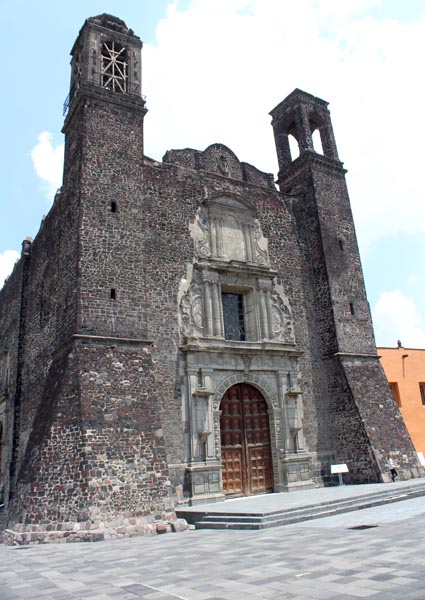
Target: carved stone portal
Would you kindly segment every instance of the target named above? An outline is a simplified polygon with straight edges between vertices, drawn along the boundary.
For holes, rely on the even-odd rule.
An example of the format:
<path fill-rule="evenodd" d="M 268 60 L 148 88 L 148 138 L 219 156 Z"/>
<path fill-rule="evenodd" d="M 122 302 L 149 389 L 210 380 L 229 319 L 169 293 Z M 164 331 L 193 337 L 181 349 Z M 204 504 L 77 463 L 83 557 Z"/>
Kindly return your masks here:
<path fill-rule="evenodd" d="M 289 302 L 283 287 L 270 267 L 267 241 L 264 237 L 254 207 L 240 199 L 228 195 L 205 200 L 198 210 L 190 228 L 194 246 L 194 261 L 187 265 L 187 276 L 181 280 L 178 301 L 184 380 L 182 392 L 186 436 L 185 451 L 188 496 L 191 504 L 221 500 L 225 493 L 253 493 L 273 490 L 278 491 L 311 486 L 309 455 L 306 451 L 303 433 L 302 396 L 298 386 L 298 368 L 293 319 Z M 232 475 L 239 454 L 232 436 L 242 433 L 249 439 L 258 434 L 262 440 L 267 433 L 267 458 L 258 440 L 254 467 L 243 470 L 245 479 L 242 488 L 238 487 L 237 476 Z M 237 403 L 228 397 L 232 410 L 220 401 L 237 388 L 242 394 Z M 235 426 L 233 408 L 240 405 L 247 420 Z M 250 401 L 257 398 L 250 413 L 242 391 L 250 390 Z M 247 445 L 241 455 L 247 464 L 247 457 L 251 449 Z M 258 397 L 262 398 L 262 414 L 257 405 Z M 263 418 L 261 431 L 257 424 Z"/>

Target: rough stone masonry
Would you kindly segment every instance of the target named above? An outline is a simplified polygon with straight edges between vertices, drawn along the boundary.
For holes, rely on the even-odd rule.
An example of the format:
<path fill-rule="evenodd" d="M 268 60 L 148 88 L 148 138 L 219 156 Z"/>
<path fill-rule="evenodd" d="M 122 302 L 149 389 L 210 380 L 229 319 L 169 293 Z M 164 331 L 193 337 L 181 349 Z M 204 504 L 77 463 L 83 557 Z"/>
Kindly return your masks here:
<path fill-rule="evenodd" d="M 143 126 L 147 111 L 141 88 L 141 40 L 118 18 L 105 14 L 86 20 L 73 47 L 71 81 L 64 125 L 65 153 L 63 184 L 36 238 L 23 241 L 22 256 L 0 294 L 0 374 L 1 492 L 8 525 L 3 538 L 9 543 L 91 540 L 175 530 L 185 526 L 175 516 L 175 507 L 268 492 L 286 492 L 333 483 L 331 464 L 347 463 L 346 483 L 380 482 L 386 479 L 385 458 L 389 451 L 397 458 L 403 479 L 422 475 L 417 457 L 378 360 L 343 167 L 339 160 L 327 103 L 297 88 L 271 112 L 279 166 L 276 188 L 274 177 L 240 161 L 230 149 L 216 142 L 204 150 L 168 150 L 161 163 L 144 155 Z M 312 133 L 319 130 L 323 152 L 313 149 Z M 291 157 L 289 135 L 299 143 L 299 157 Z"/>

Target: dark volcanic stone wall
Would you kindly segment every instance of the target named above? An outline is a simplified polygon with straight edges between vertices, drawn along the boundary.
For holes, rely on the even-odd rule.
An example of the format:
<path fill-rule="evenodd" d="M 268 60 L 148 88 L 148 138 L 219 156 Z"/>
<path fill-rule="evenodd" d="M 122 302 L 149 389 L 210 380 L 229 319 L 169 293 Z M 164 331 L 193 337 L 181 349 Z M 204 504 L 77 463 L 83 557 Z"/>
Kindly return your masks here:
<path fill-rule="evenodd" d="M 123 344 L 77 340 L 58 353 L 51 366 L 38 409 L 9 518 L 20 541 L 46 540 L 50 536 L 54 539 L 92 539 L 97 530 L 108 536 L 128 535 L 129 530 L 140 533 L 153 533 L 164 518 L 171 520 L 175 517 L 169 494 L 168 475 L 159 416 L 155 404 L 151 402 L 155 372 L 150 348 L 129 342 Z"/>
<path fill-rule="evenodd" d="M 196 164 L 189 156 L 196 151 L 185 150 L 166 153 L 167 160 L 177 162 L 179 166 L 168 164 L 145 168 L 143 205 L 146 227 L 141 230 L 143 254 L 145 258 L 146 282 L 146 293 L 152 307 L 149 317 L 149 334 L 157 346 L 157 365 L 160 382 L 159 394 L 162 399 L 162 425 L 164 429 L 168 459 L 171 463 L 178 464 L 183 454 L 183 433 L 181 419 L 181 392 L 182 374 L 177 372 L 177 361 L 179 337 L 177 327 L 176 299 L 181 278 L 186 276 L 186 270 L 193 260 L 193 241 L 190 236 L 190 224 L 194 221 L 197 209 L 205 199 L 220 194 L 228 194 L 243 198 L 257 208 L 262 230 L 269 243 L 269 252 L 271 265 L 290 302 L 294 317 L 296 341 L 303 353 L 300 359 L 301 382 L 304 405 L 304 430 L 310 452 L 324 453 L 327 459 L 334 455 L 332 432 L 329 416 L 329 400 L 326 377 L 321 363 L 323 352 L 316 347 L 320 342 L 317 330 L 317 319 L 306 300 L 306 295 L 311 294 L 311 282 L 301 255 L 289 202 L 275 189 L 270 188 L 267 176 L 263 176 L 260 187 L 243 181 L 243 172 L 234 165 L 235 179 L 197 169 L 184 169 L 181 164 Z"/>
<path fill-rule="evenodd" d="M 81 151 L 68 157 L 71 165 L 76 162 L 81 164 L 80 181 L 80 237 L 79 260 L 80 291 L 79 300 L 79 321 L 82 331 L 104 335 L 127 335 L 131 337 L 145 337 L 147 333 L 147 314 L 143 296 L 144 278 L 144 256 L 139 241 L 143 220 L 142 188 L 143 174 L 143 112 L 127 107 L 92 99 L 80 103 L 66 126 L 67 135 L 74 136 L 74 126 L 82 130 Z M 111 290 L 115 290 L 115 298 L 111 297 Z M 111 210 L 114 202 L 116 211 Z"/>
<path fill-rule="evenodd" d="M 27 443 L 32 430 L 48 372 L 55 350 L 67 339 L 75 327 L 76 316 L 77 262 L 77 228 L 78 216 L 73 205 L 58 192 L 53 207 L 45 219 L 34 243 L 25 243 L 26 251 L 1 293 L 0 302 L 3 311 L 1 329 L 7 333 L 2 340 L 2 347 L 10 356 L 7 422 L 8 436 L 12 436 L 13 440 L 7 450 L 5 475 L 7 487 L 11 486 L 8 492 L 13 492 L 27 448 Z"/>
<path fill-rule="evenodd" d="M 10 478 L 15 476 L 16 464 L 11 458 L 17 456 L 19 448 L 18 429 L 21 412 L 19 398 L 19 391 L 22 385 L 21 368 L 23 347 L 22 340 L 22 328 L 25 319 L 23 312 L 24 302 L 22 296 L 22 283 L 24 276 L 24 261 L 20 260 L 15 266 L 13 272 L 0 292 L 0 348 L 3 363 L 4 375 L 4 380 L 1 384 L 0 394 L 3 399 L 4 420 L 3 425 L 2 470 L 1 476 L 3 487 L 3 501 L 7 507 L 10 491 Z"/>
<path fill-rule="evenodd" d="M 301 449 L 285 441 L 279 447 L 274 434 L 275 486 L 283 485 L 284 462 L 298 485 L 296 460 L 301 456 L 307 484 L 329 482 L 331 463 L 347 462 L 350 482 L 382 480 L 386 452 L 396 450 L 404 476 L 418 476 L 414 450 L 379 366 L 342 163 L 338 160 L 325 102 L 297 90 L 273 111 L 280 169 L 278 192 L 270 175 L 242 162 L 223 144 L 213 144 L 205 150 L 168 150 L 162 163 L 143 157 L 144 98 L 140 95 L 140 40 L 119 20 L 106 14 L 87 21 L 72 52 L 72 96 L 64 127 L 66 141 L 64 183 L 34 242 L 25 244 L 23 255 L 0 295 L 0 359 L 9 363 L 8 376 L 0 392 L 7 408 L 3 482 L 9 519 L 9 543 L 58 540 L 92 540 L 176 529 L 174 507 L 183 498 L 191 423 L 185 415 L 184 394 L 196 405 L 188 391 L 191 365 L 182 358 L 190 343 L 183 348 L 179 328 L 179 297 L 184 279 L 190 278 L 196 260 L 205 271 L 204 308 L 208 305 L 209 268 L 216 277 L 239 276 L 240 255 L 230 264 L 219 254 L 205 267 L 200 256 L 195 257 L 193 232 L 202 208 L 219 197 L 239 207 L 246 207 L 251 219 L 240 226 L 257 240 L 267 238 L 270 268 L 249 259 L 243 266 L 249 284 L 235 284 L 236 288 L 271 294 L 259 320 L 270 325 L 260 340 L 248 339 L 245 349 L 205 334 L 196 350 L 204 367 L 216 342 L 221 361 L 239 359 L 238 371 L 219 363 L 215 368 L 226 383 L 248 378 L 251 358 L 260 365 L 251 381 L 272 380 L 277 392 L 268 407 L 285 422 L 290 435 L 302 428 L 307 447 Z M 128 46 L 129 88 L 120 93 L 99 77 L 103 39 Z M 283 289 L 285 314 L 296 340 L 274 336 L 271 287 Z M 193 391 L 218 412 L 220 385 L 215 390 L 203 388 L 202 371 L 200 388 Z M 291 162 L 287 134 L 298 128 L 301 156 Z M 321 126 L 326 157 L 312 150 L 311 131 Z M 219 487 L 220 447 L 217 441 L 214 469 L 214 484 Z M 283 383 L 288 362 L 300 380 Z M 290 410 L 304 416 L 301 424 L 289 410 L 302 398 L 302 408 Z M 220 436 L 219 425 L 215 431 L 194 429 L 196 434 Z"/>

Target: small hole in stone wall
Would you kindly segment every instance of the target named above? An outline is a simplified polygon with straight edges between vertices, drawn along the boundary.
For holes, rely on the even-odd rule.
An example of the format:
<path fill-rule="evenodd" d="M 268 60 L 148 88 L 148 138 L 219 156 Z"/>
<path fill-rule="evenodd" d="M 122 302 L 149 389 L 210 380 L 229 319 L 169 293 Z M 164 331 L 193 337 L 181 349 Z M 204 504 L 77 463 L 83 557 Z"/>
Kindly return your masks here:
<path fill-rule="evenodd" d="M 116 290 L 117 289 L 111 288 L 110 293 L 110 299 L 113 301 L 115 301 L 117 297 Z"/>
<path fill-rule="evenodd" d="M 354 304 L 352 303 L 350 303 L 350 312 L 352 316 L 353 314 L 353 317 L 355 313 Z"/>
<path fill-rule="evenodd" d="M 344 251 L 344 241 L 341 239 L 339 239 L 339 245 L 340 251 Z"/>
<path fill-rule="evenodd" d="M 112 213 L 116 213 L 117 211 L 117 203 L 114 201 L 112 201 L 110 207 L 110 209 Z"/>

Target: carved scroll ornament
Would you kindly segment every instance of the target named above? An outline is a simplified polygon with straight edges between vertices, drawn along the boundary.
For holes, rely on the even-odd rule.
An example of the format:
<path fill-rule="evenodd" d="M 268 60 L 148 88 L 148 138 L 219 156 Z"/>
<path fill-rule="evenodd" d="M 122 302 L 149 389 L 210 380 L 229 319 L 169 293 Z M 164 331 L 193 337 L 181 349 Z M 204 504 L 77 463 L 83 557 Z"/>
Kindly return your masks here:
<path fill-rule="evenodd" d="M 282 298 L 276 290 L 274 289 L 271 296 L 272 304 L 272 323 L 274 340 L 276 339 L 291 343 L 295 341 L 292 316 L 289 306 Z"/>
<path fill-rule="evenodd" d="M 195 255 L 201 258 L 208 258 L 211 256 L 210 239 L 210 227 L 208 215 L 208 211 L 203 207 L 201 207 L 198 212 L 197 219 L 197 225 L 198 233 L 197 237 L 195 241 Z"/>
<path fill-rule="evenodd" d="M 266 238 L 264 238 L 262 232 L 259 220 L 255 218 L 254 225 L 253 235 L 255 243 L 255 261 L 258 265 L 263 266 L 269 266 L 268 243 Z"/>
<path fill-rule="evenodd" d="M 199 284 L 193 283 L 186 292 L 182 296 L 179 309 L 180 315 L 180 329 L 181 335 L 187 338 L 199 337 L 202 336 L 203 327 L 202 322 L 202 290 Z"/>

